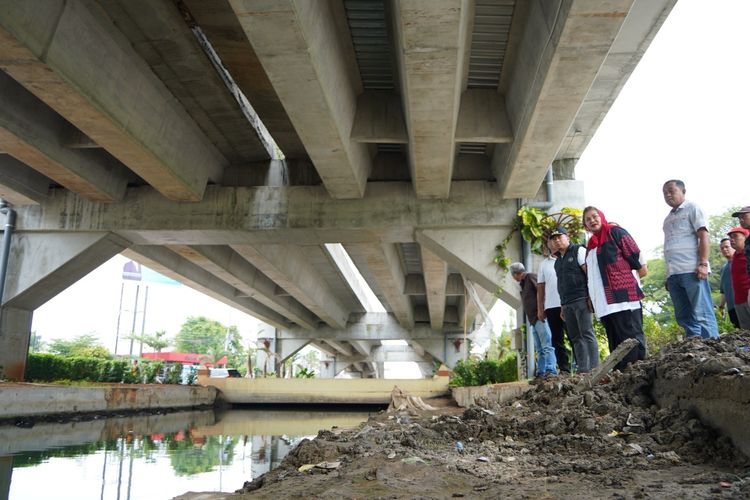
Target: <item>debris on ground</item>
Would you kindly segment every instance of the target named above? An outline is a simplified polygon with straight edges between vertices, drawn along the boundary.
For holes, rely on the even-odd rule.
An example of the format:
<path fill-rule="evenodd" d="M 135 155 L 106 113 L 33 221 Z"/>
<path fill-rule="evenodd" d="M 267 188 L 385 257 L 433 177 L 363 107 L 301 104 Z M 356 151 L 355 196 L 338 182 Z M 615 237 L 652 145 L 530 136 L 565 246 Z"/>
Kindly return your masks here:
<path fill-rule="evenodd" d="M 659 354 L 603 377 L 598 383 L 588 387 L 581 376 L 565 376 L 543 379 L 516 401 L 471 407 L 462 412 L 456 408 L 410 411 L 396 410 L 396 416 L 381 413 L 355 429 L 336 433 L 322 430 L 314 440 L 305 440 L 287 456 L 279 467 L 246 484 L 239 494 L 252 492 L 253 498 L 413 498 L 488 497 L 512 496 L 658 498 L 682 496 L 736 498 L 750 498 L 750 461 L 727 436 L 701 422 L 695 412 L 672 401 L 660 407 L 654 398 L 654 387 L 691 383 L 715 388 L 750 375 L 750 331 L 729 333 L 716 340 L 689 339 L 663 349 Z M 300 470 L 303 465 L 325 463 L 340 463 L 336 468 L 311 467 Z"/>

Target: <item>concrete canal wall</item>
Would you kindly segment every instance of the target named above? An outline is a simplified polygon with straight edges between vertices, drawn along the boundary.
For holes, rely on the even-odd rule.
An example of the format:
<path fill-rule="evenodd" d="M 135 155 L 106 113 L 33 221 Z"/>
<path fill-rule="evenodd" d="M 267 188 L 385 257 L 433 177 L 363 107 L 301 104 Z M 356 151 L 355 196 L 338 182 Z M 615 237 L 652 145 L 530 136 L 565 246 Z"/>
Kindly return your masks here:
<path fill-rule="evenodd" d="M 244 378 L 210 378 L 202 376 L 199 371 L 198 384 L 216 387 L 221 393 L 221 398 L 232 404 L 390 404 L 392 390 L 396 386 L 411 395 L 426 399 L 449 395 L 448 377 L 436 377 L 429 379 L 289 379 L 267 378 L 248 379 Z"/>
<path fill-rule="evenodd" d="M 100 412 L 104 413 L 167 408 L 193 408 L 214 405 L 218 391 L 213 387 L 168 385 L 136 385 L 114 384 L 109 386 L 83 387 L 42 384 L 20 384 L 0 384 L 0 419 L 23 417 L 31 417 L 60 414 Z"/>

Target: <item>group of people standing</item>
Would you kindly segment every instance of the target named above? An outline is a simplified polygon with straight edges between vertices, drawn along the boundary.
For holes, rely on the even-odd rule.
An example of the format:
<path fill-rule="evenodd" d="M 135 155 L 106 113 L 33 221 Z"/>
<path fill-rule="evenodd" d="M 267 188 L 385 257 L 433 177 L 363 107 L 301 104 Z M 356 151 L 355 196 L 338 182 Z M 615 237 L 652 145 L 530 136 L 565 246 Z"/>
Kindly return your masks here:
<path fill-rule="evenodd" d="M 527 272 L 523 264 L 518 262 L 509 265 L 510 274 L 520 285 L 523 308 L 533 329 L 535 347 L 538 354 L 537 375 L 568 373 L 571 367 L 564 341 L 565 331 L 568 335 L 579 374 L 588 372 L 599 365 L 599 348 L 593 326 L 593 313 L 601 321 L 606 332 L 610 352 L 627 339 L 637 339 L 638 345 L 615 367 L 621 370 L 629 363 L 647 358 L 647 346 L 643 328 L 641 278 L 647 274 L 647 268 L 637 244 L 628 231 L 616 224 L 608 222 L 603 212 L 594 206 L 584 208 L 582 222 L 590 237 L 586 245 L 572 244 L 564 227 L 556 227 L 545 239 L 547 255 L 539 267 L 538 274 Z M 699 205 L 685 199 L 685 185 L 681 180 L 673 179 L 664 183 L 662 190 L 665 202 L 672 208 L 664 221 L 664 254 L 667 272 L 666 286 L 673 301 L 676 320 L 687 336 L 718 337 L 718 327 L 714 313 L 708 277 L 710 273 L 708 223 Z M 731 317 L 738 318 L 737 326 L 750 330 L 750 303 L 747 298 L 750 285 L 750 207 L 745 207 L 732 215 L 740 219 L 740 225 L 728 233 L 727 245 L 722 240 L 722 253 L 728 245 L 735 249 L 730 262 L 722 268 L 722 284 L 726 281 L 734 285 L 732 297 L 722 288 Z"/>

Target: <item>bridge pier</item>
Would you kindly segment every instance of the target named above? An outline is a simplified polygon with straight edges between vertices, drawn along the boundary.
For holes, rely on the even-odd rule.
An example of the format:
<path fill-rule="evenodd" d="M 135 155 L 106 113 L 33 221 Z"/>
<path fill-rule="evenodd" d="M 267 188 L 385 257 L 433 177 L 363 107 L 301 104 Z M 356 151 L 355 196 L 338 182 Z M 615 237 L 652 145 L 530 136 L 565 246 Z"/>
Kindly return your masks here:
<path fill-rule="evenodd" d="M 113 233 L 19 233 L 13 237 L 10 253 L 6 286 L 0 321 L 0 376 L 14 380 L 23 380 L 30 336 L 32 319 L 34 310 L 127 247 L 130 243 Z"/>

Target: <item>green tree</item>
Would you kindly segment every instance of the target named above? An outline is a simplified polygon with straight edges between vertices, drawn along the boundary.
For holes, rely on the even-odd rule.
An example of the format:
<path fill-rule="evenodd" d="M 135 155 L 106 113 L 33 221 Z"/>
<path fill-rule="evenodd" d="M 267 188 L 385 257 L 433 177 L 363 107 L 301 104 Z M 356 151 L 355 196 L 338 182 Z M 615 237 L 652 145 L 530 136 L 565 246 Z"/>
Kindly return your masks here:
<path fill-rule="evenodd" d="M 235 367 L 244 365 L 244 349 L 242 343 L 242 338 L 236 326 L 226 326 L 215 320 L 211 320 L 202 316 L 197 317 L 189 317 L 182 326 L 175 338 L 176 349 L 181 352 L 188 352 L 211 355 L 215 361 L 226 355 L 228 359 L 229 366 Z"/>
<path fill-rule="evenodd" d="M 49 344 L 48 348 L 49 352 L 63 356 L 76 356 L 85 357 L 89 355 L 93 352 L 101 355 L 104 350 L 109 358 L 109 353 L 96 336 L 91 334 L 83 334 L 76 336 L 73 340 L 57 339 L 53 339 Z"/>
<path fill-rule="evenodd" d="M 161 352 L 165 348 L 171 344 L 171 340 L 167 338 L 166 339 L 167 333 L 165 330 L 156 331 L 153 335 L 136 335 L 136 334 L 127 336 L 126 338 L 131 339 L 146 345 L 156 352 Z"/>

